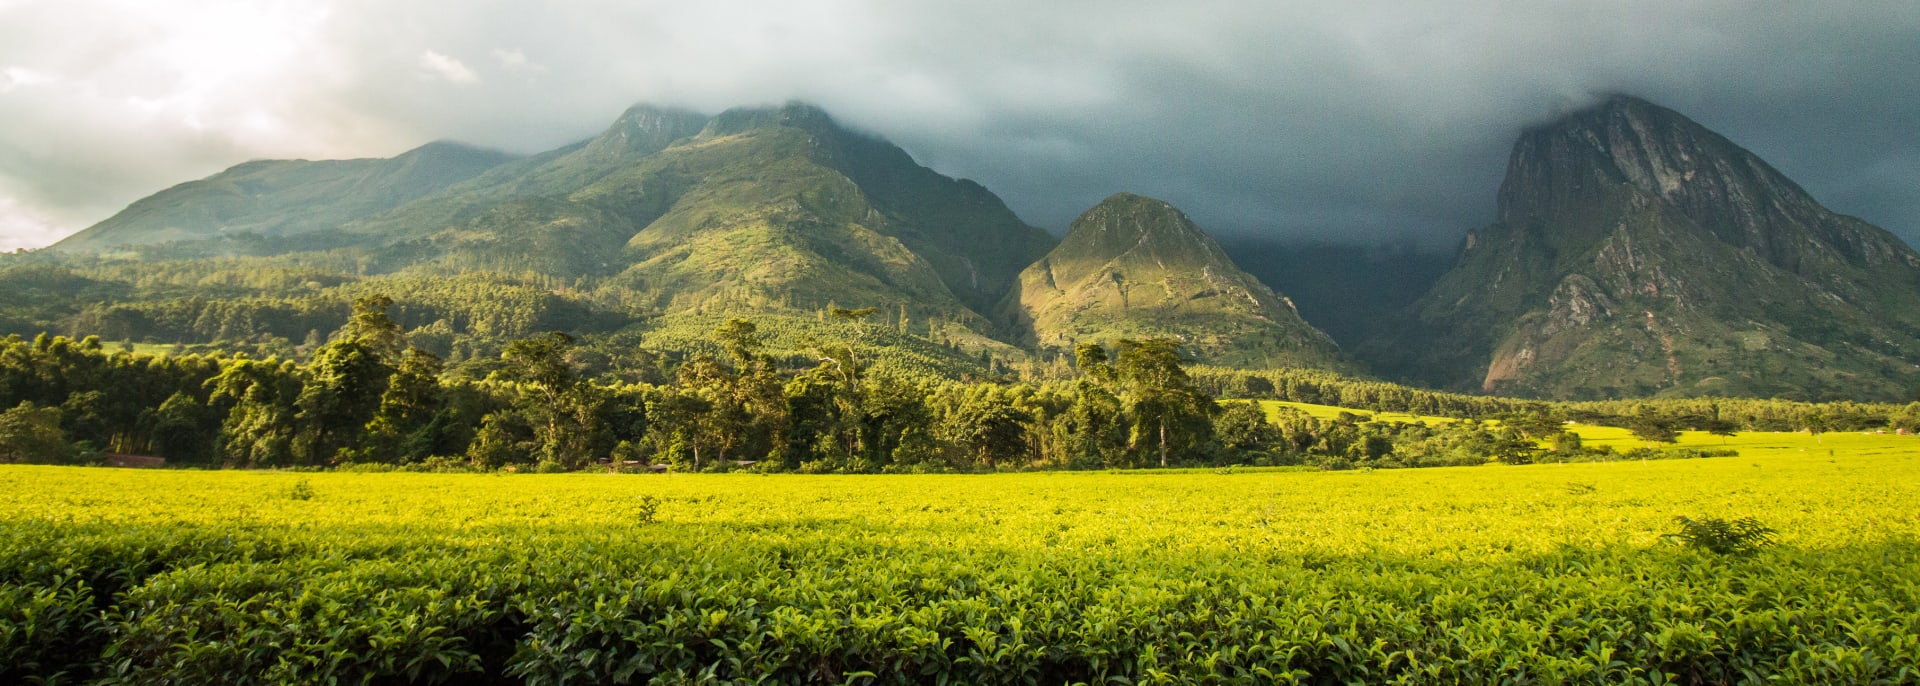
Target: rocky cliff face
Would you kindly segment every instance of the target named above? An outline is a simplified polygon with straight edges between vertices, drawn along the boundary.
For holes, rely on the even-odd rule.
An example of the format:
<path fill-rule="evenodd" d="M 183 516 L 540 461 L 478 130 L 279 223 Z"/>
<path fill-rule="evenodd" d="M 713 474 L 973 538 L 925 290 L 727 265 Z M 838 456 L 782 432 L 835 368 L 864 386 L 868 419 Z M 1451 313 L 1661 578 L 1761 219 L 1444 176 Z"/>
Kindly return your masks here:
<path fill-rule="evenodd" d="M 1291 303 L 1236 266 L 1215 241 L 1178 210 L 1163 201 L 1130 194 L 1113 195 L 1075 220 L 1066 238 L 1045 257 L 1022 272 L 1017 286 L 1001 310 L 1034 344 L 1063 351 L 1085 342 L 1109 343 L 1118 338 L 1168 337 L 1182 340 L 1202 361 L 1243 366 L 1341 368 L 1340 356 L 1332 340 L 1300 318 Z"/>
<path fill-rule="evenodd" d="M 1913 251 L 1891 234 L 1853 218 L 1833 213 L 1757 156 L 1675 112 L 1628 96 L 1614 96 L 1599 106 L 1580 111 L 1556 123 L 1527 131 L 1516 144 L 1499 197 L 1499 221 L 1506 224 L 1539 225 L 1568 222 L 1571 213 L 1589 209 L 1620 185 L 1672 209 L 1719 242 L 1754 254 L 1772 265 L 1805 276 L 1818 276 L 1835 266 L 1920 268 Z"/>
<path fill-rule="evenodd" d="M 1522 134 L 1513 149 L 1494 225 L 1468 235 L 1456 266 L 1413 309 L 1413 324 L 1386 342 L 1372 342 L 1390 372 L 1456 388 L 1563 398 L 1643 395 L 1743 394 L 1907 399 L 1920 382 L 1911 360 L 1920 358 L 1920 256 L 1885 230 L 1830 211 L 1760 158 L 1679 114 L 1632 97 L 1618 96 Z"/>

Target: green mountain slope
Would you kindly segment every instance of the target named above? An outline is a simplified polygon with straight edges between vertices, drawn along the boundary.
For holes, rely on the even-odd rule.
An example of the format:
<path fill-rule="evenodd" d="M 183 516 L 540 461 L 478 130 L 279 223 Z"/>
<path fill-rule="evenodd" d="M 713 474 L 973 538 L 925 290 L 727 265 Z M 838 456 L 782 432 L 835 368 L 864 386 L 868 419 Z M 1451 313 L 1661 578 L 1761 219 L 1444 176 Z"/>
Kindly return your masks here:
<path fill-rule="evenodd" d="M 141 200 L 104 221 L 63 240 L 53 247 L 63 251 L 95 251 L 119 246 L 196 240 L 250 233 L 266 236 L 285 236 L 336 228 L 346 223 L 383 212 L 475 176 L 514 159 L 507 154 L 437 141 L 392 158 L 318 161 L 296 160 L 259 160 L 238 165 L 206 179 L 181 184 Z"/>
<path fill-rule="evenodd" d="M 1183 340 L 1202 361 L 1233 366 L 1341 368 L 1338 349 L 1329 337 L 1303 321 L 1287 300 L 1235 266 L 1218 244 L 1178 210 L 1160 200 L 1124 193 L 1110 197 L 1075 219 L 1065 239 L 1042 259 L 1022 272 L 1016 290 L 1003 302 L 1002 313 L 1026 332 L 1030 343 L 1067 351 L 1080 342 L 1109 342 L 1115 338 L 1169 337 Z"/>
<path fill-rule="evenodd" d="M 921 339 L 950 369 L 1021 357 L 1021 352 L 991 337 L 994 327 L 983 314 L 1010 289 L 1018 272 L 1051 247 L 1053 238 L 1021 221 L 984 187 L 926 170 L 889 142 L 841 127 L 817 107 L 795 104 L 771 108 L 741 108 L 714 116 L 636 105 L 595 138 L 541 154 L 497 164 L 420 192 L 400 188 L 390 161 L 255 163 L 145 199 L 122 215 L 138 216 L 151 206 L 167 206 L 171 215 L 224 218 L 208 231 L 147 230 L 144 240 L 165 245 L 124 244 L 96 264 L 81 265 L 129 283 L 168 283 L 167 297 L 203 299 L 115 314 L 116 304 L 69 308 L 75 333 L 86 324 L 112 321 L 115 334 L 138 339 L 151 336 L 137 322 L 181 319 L 177 311 L 203 311 L 207 300 L 254 299 L 237 311 L 255 312 L 258 299 L 292 295 L 332 303 L 339 293 L 457 278 L 460 283 L 540 284 L 594 321 L 579 324 L 583 332 L 649 327 L 648 340 L 683 342 L 705 336 L 716 317 L 758 316 L 799 342 L 812 321 L 823 338 L 836 334 L 822 313 L 831 307 L 879 309 L 873 323 Z M 241 332 L 235 335 L 299 338 L 310 321 L 249 324 L 245 315 L 195 315 L 235 320 L 229 325 L 168 326 L 165 331 Z M 511 327 L 479 331 L 454 315 L 439 331 L 496 338 Z M 127 234 L 104 225 L 77 245 Z M 185 284 L 237 283 L 248 285 L 215 290 Z M 435 301 L 439 311 L 465 311 L 461 303 Z M 272 283 L 295 284 L 293 291 L 273 292 Z M 271 186 L 250 187 L 263 174 Z"/>
<path fill-rule="evenodd" d="M 1513 151 L 1502 188 L 1498 223 L 1468 235 L 1455 267 L 1412 308 L 1413 323 L 1396 336 L 1367 346 L 1384 371 L 1446 387 L 1555 398 L 1722 394 L 1907 400 L 1920 387 L 1920 256 L 1892 235 L 1863 221 L 1830 212 L 1758 157 L 1676 113 L 1637 99 L 1620 96 L 1523 134 Z"/>
<path fill-rule="evenodd" d="M 730 110 L 712 118 L 638 106 L 594 140 L 513 164 L 376 218 L 345 227 L 350 234 L 415 241 L 415 270 L 459 271 L 528 269 L 565 277 L 593 277 L 628 304 L 670 313 L 721 308 L 747 312 L 813 310 L 829 305 L 876 306 L 964 323 L 971 331 L 987 328 L 978 312 L 1003 295 L 1018 272 L 1052 243 L 1044 232 L 1024 224 L 991 193 L 971 182 L 949 179 L 914 163 L 902 150 L 882 140 L 846 130 L 817 108 L 799 105 Z"/>

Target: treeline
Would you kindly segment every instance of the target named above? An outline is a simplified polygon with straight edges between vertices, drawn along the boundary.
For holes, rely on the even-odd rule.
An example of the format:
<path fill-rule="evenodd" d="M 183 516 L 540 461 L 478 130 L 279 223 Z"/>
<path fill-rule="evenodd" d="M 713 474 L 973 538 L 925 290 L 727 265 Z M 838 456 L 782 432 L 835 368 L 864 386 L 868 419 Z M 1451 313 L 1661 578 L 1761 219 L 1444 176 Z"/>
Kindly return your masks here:
<path fill-rule="evenodd" d="M 1920 403 L 1905 405 L 1844 401 L 1817 403 L 1787 400 L 1719 397 L 1558 402 L 1468 395 L 1420 389 L 1385 382 L 1357 379 L 1314 369 L 1245 370 L 1198 366 L 1193 374 L 1202 387 L 1222 397 L 1271 399 L 1342 407 L 1377 412 L 1396 412 L 1456 418 L 1575 422 L 1633 429 L 1655 423 L 1669 430 L 1800 431 L 1851 431 L 1899 429 L 1920 433 Z"/>
<path fill-rule="evenodd" d="M 1298 368 L 1284 369 L 1248 370 L 1215 367 L 1196 367 L 1194 374 L 1199 383 L 1210 392 L 1223 397 L 1271 399 L 1342 407 L 1375 412 L 1396 412 L 1458 418 L 1494 418 L 1513 413 L 1545 411 L 1549 405 L 1541 402 L 1433 391 L 1384 382 L 1357 379 L 1322 370 Z"/>
<path fill-rule="evenodd" d="M 409 344 L 386 296 L 372 295 L 355 302 L 349 322 L 304 364 L 219 355 L 146 356 L 110 349 L 95 338 L 41 337 L 0 341 L 1 460 L 84 461 L 105 453 L 156 454 L 182 465 L 242 467 L 416 466 L 429 468 L 566 470 L 667 465 L 680 470 L 753 469 L 818 472 L 956 471 L 1043 468 L 1083 469 L 1253 464 L 1314 464 L 1332 468 L 1521 461 L 1534 444 L 1523 435 L 1470 421 L 1435 427 L 1370 423 L 1357 416 L 1324 422 L 1295 412 L 1271 423 L 1256 403 L 1221 403 L 1188 374 L 1178 345 L 1166 340 L 1122 341 L 1113 350 L 1086 344 L 1076 351 L 1077 377 L 1026 383 L 962 382 L 873 370 L 871 349 L 859 344 L 873 310 L 833 310 L 846 340 L 813 343 L 810 366 L 767 355 L 754 323 L 729 320 L 712 333 L 714 352 L 679 358 L 658 354 L 617 361 L 558 332 L 512 340 L 496 357 L 449 366 L 435 353 Z"/>
<path fill-rule="evenodd" d="M 349 266 L 322 259 L 311 266 L 291 258 L 218 258 L 130 265 L 98 259 L 75 268 L 29 260 L 0 264 L 0 288 L 14 296 L 0 307 L 0 332 L 30 336 L 41 331 L 64 332 L 74 339 L 94 334 L 105 340 L 151 343 L 206 342 L 244 350 L 263 343 L 284 343 L 308 355 L 314 339 L 336 330 L 346 321 L 352 301 L 378 293 L 398 298 L 393 320 L 424 335 L 421 344 L 442 356 L 456 356 L 456 346 L 495 355 L 506 341 L 553 329 L 586 334 L 617 330 L 642 318 L 640 314 L 596 302 L 537 275 L 478 273 L 454 275 L 389 274 L 371 281 L 338 269 Z"/>
<path fill-rule="evenodd" d="M 1908 407 L 1717 400 L 1565 405 L 1443 394 L 1304 371 L 1247 372 L 1207 369 L 1191 374 L 1177 343 L 1160 339 L 1078 346 L 1068 376 L 1031 381 L 959 381 L 874 365 L 891 326 L 873 322 L 874 309 L 831 311 L 837 340 L 809 341 L 805 355 L 770 355 L 754 322 L 728 319 L 709 335 L 708 352 L 674 355 L 649 351 L 620 335 L 587 346 L 558 331 L 517 338 L 492 353 L 451 364 L 395 320 L 393 300 L 377 293 L 355 300 L 345 326 L 312 349 L 308 363 L 225 354 L 145 356 L 103 345 L 97 337 L 0 340 L 0 409 L 0 461 L 85 462 L 106 453 L 160 455 L 176 464 L 252 468 L 377 466 L 452 469 L 564 470 L 666 466 L 681 470 L 744 469 L 817 472 L 892 472 L 1309 464 L 1325 468 L 1402 467 L 1606 458 L 1563 429 L 1567 420 L 1629 427 L 1651 443 L 1672 440 L 1675 431 L 1920 428 L 1920 403 Z M 1217 400 L 1221 394 L 1468 418 L 1431 425 L 1371 421 L 1360 413 L 1324 420 L 1284 409 L 1270 419 L 1257 403 Z"/>

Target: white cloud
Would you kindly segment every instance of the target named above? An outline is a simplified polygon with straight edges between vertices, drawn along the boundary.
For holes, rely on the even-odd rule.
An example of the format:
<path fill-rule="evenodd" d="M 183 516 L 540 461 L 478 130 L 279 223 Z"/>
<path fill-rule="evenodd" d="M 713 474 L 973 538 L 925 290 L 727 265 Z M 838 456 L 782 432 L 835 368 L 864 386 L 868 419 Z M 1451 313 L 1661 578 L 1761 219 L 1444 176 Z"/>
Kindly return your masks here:
<path fill-rule="evenodd" d="M 473 70 L 459 60 L 431 50 L 422 53 L 417 63 L 420 68 L 433 75 L 455 84 L 471 84 L 479 82 L 479 77 Z"/>

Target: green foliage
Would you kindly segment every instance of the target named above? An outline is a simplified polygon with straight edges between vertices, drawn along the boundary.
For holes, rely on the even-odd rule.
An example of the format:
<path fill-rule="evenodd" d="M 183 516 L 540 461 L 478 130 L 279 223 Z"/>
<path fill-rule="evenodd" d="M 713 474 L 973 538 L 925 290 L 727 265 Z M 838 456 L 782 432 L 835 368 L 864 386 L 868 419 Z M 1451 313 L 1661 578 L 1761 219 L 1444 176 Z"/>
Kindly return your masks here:
<path fill-rule="evenodd" d="M 57 410 L 57 425 L 79 455 L 89 451 L 158 454 L 180 464 L 246 467 L 352 466 L 356 469 L 625 469 L 668 464 L 680 470 L 899 472 L 1304 464 L 1333 469 L 1667 459 L 1735 454 L 1730 450 L 1640 448 L 1584 445 L 1563 423 L 1662 427 L 1669 438 L 1684 429 L 1716 433 L 1803 427 L 1825 431 L 1881 429 L 1908 408 L 1850 403 L 1816 404 L 1723 399 L 1561 404 L 1449 395 L 1304 370 L 1247 371 L 1192 367 L 1172 340 L 1123 341 L 1111 352 L 1095 343 L 1077 347 L 1076 366 L 1049 369 L 1068 378 L 952 380 L 910 364 L 913 339 L 877 322 L 880 310 L 841 308 L 836 322 L 758 316 L 680 320 L 679 327 L 709 322 L 705 349 L 686 355 L 634 347 L 647 339 L 630 334 L 582 341 L 560 331 L 506 342 L 494 354 L 447 365 L 430 351 L 403 346 L 402 322 L 386 313 L 406 307 L 375 295 L 357 298 L 358 307 L 333 341 L 316 345 L 311 362 L 175 353 L 158 357 L 108 350 L 97 341 L 48 336 L 0 341 L 0 402 Z M 1369 413 L 1315 418 L 1282 408 L 1264 421 L 1248 403 L 1215 404 L 1220 391 L 1341 402 L 1373 411 L 1424 410 L 1489 421 L 1378 421 Z"/>
<path fill-rule="evenodd" d="M 1325 474 L 1198 470 L 1182 473 L 998 474 L 960 478 L 719 475 L 670 476 L 276 473 L 0 468 L 0 493 L 32 488 L 41 497 L 0 501 L 0 678 L 155 683 L 615 682 L 738 681 L 886 683 L 1127 682 L 1481 683 L 1502 681 L 1900 683 L 1917 665 L 1906 615 L 1918 565 L 1906 491 L 1883 486 L 1914 481 L 1914 461 L 1884 454 L 1839 471 L 1823 457 L 1777 457 L 1759 471 L 1741 461 Z M 1675 508 L 1693 512 L 1737 496 L 1781 529 L 1776 543 L 1742 555 L 1701 554 L 1647 540 Z M 277 496 L 304 479 L 322 496 L 305 502 Z"/>
<path fill-rule="evenodd" d="M 1652 443 L 1672 443 L 1677 441 L 1678 435 L 1671 422 L 1664 418 L 1647 414 L 1643 414 L 1628 420 L 1627 427 L 1634 435 L 1642 440 Z"/>
<path fill-rule="evenodd" d="M 1148 339 L 1140 341 L 1122 339 L 1117 343 L 1112 374 L 1124 392 L 1129 412 L 1135 418 L 1129 442 L 1135 450 L 1147 450 L 1149 445 L 1157 452 L 1159 466 L 1168 467 L 1170 455 L 1176 455 L 1183 462 L 1200 458 L 1211 447 L 1212 427 L 1209 420 L 1218 409 L 1213 398 L 1194 384 L 1184 369 L 1186 362 L 1179 343 L 1168 339 Z"/>
<path fill-rule="evenodd" d="M 1257 403 L 1246 402 L 1224 403 L 1224 409 L 1215 417 L 1214 432 L 1229 461 L 1236 464 L 1269 463 L 1276 457 L 1284 453 L 1286 438 L 1281 429 L 1268 421 L 1265 412 Z"/>
<path fill-rule="evenodd" d="M 64 463 L 73 451 L 61 426 L 61 410 L 55 407 L 37 407 L 31 402 L 24 402 L 0 413 L 0 462 Z"/>

